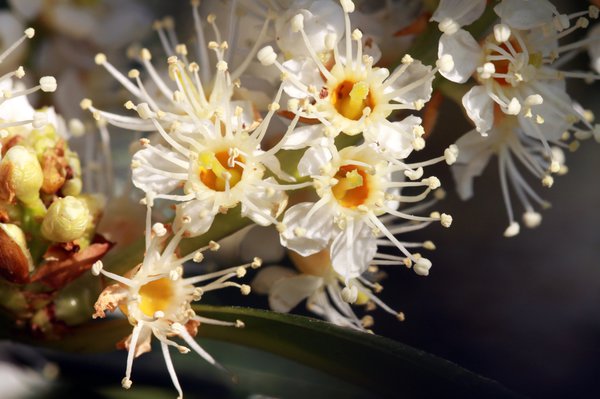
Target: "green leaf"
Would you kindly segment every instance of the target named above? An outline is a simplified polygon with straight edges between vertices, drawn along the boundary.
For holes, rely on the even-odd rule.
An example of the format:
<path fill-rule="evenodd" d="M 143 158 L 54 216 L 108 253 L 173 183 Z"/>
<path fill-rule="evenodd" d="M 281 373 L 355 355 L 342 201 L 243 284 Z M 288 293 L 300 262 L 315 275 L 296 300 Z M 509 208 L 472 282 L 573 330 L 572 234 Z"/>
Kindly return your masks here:
<path fill-rule="evenodd" d="M 246 308 L 196 306 L 195 311 L 205 317 L 233 321 L 240 318 L 245 324 L 245 328 L 240 329 L 203 325 L 199 330 L 199 336 L 245 345 L 278 354 L 368 388 L 380 395 L 399 397 L 437 397 L 442 396 L 499 398 L 517 396 L 498 383 L 470 372 L 453 363 L 383 337 L 339 327 L 329 323 L 305 317 Z"/>
<path fill-rule="evenodd" d="M 201 306 L 194 306 L 196 312 L 205 317 L 228 321 L 243 320 L 245 328 L 226 327 L 203 324 L 199 330 L 200 343 L 205 338 L 247 346 L 275 354 L 290 359 L 367 389 L 379 396 L 430 397 L 445 396 L 499 398 L 518 397 L 496 382 L 473 373 L 451 362 L 383 337 L 336 326 L 329 323 L 305 317 L 248 308 Z M 92 322 L 75 330 L 72 335 L 49 346 L 55 349 L 79 352 L 95 352 L 111 350 L 116 342 L 130 333 L 131 327 L 124 318 Z"/>

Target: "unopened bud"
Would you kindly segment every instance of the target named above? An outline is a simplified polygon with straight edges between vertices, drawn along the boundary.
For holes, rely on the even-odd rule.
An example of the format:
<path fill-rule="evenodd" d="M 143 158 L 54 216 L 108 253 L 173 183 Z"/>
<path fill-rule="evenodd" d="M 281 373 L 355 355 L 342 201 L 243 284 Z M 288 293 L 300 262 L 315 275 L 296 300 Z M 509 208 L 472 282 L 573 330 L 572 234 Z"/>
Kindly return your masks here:
<path fill-rule="evenodd" d="M 47 213 L 43 220 L 41 230 L 42 234 L 46 239 L 57 242 L 67 242 L 75 240 L 81 237 L 87 228 L 90 217 L 89 209 L 84 201 L 72 196 L 68 196 L 63 198 L 59 198 L 54 201 L 49 208 Z"/>

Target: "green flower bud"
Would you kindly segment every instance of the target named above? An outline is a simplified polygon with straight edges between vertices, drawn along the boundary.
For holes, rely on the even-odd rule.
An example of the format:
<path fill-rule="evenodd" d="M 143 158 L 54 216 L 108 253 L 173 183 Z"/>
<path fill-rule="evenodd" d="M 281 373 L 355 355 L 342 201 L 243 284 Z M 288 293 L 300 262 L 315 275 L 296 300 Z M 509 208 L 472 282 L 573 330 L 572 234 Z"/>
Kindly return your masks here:
<path fill-rule="evenodd" d="M 64 195 L 71 196 L 76 196 L 80 194 L 82 190 L 82 182 L 80 178 L 76 177 L 66 181 L 62 187 L 61 190 Z"/>
<path fill-rule="evenodd" d="M 75 240 L 81 237 L 86 230 L 90 219 L 90 215 L 89 210 L 85 202 L 73 196 L 66 197 L 57 199 L 51 204 L 43 221 L 41 229 L 42 234 L 46 239 L 57 242 L 67 242 Z"/>
<path fill-rule="evenodd" d="M 1 162 L 0 168 L 3 170 L 2 176 L 7 176 L 9 185 L 17 198 L 25 204 L 30 204 L 38 202 L 40 189 L 43 183 L 43 173 L 40 164 L 34 151 L 28 148 L 17 145 L 8 150 Z"/>

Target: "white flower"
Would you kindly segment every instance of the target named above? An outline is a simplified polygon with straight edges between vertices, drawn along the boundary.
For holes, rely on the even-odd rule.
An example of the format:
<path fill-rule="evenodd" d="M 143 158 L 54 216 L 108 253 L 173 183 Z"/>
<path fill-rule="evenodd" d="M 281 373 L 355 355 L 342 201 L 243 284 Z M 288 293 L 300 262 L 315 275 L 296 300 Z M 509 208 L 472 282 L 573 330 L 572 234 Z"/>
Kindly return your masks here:
<path fill-rule="evenodd" d="M 299 32 L 310 57 L 296 57 L 281 63 L 271 46 L 264 47 L 257 55 L 263 65 L 275 65 L 282 73 L 285 93 L 296 101 L 294 113 L 305 119 L 321 122 L 326 128 L 328 137 L 334 137 L 342 132 L 349 135 L 356 135 L 364 132 L 367 139 L 376 140 L 380 130 L 394 130 L 398 136 L 406 135 L 406 126 L 390 122 L 387 119 L 393 111 L 403 109 L 418 110 L 429 100 L 432 90 L 431 84 L 437 69 L 426 66 L 409 56 L 404 57 L 401 64 L 391 73 L 386 69 L 372 66 L 378 60 L 365 52 L 374 45 L 365 46 L 363 34 L 357 29 L 351 31 L 349 15 L 353 8 L 352 1 L 343 1 L 345 24 L 345 33 L 342 41 L 335 34 L 329 34 L 325 40 L 330 53 L 329 60 L 324 62 L 314 49 L 306 33 L 303 14 L 298 14 L 291 20 L 291 30 Z M 386 151 L 386 141 L 382 141 L 377 143 Z M 409 146 L 401 149 L 409 152 L 413 148 Z M 355 41 L 357 48 L 352 48 Z"/>
<path fill-rule="evenodd" d="M 133 181 L 135 186 L 145 191 L 150 204 L 156 199 L 166 199 L 181 202 L 177 207 L 176 225 L 180 226 L 182 220 L 189 218 L 191 222 L 186 228 L 188 234 L 197 235 L 204 233 L 211 225 L 215 215 L 241 204 L 241 213 L 261 225 L 277 224 L 276 218 L 285 207 L 287 202 L 286 190 L 305 187 L 311 184 L 280 185 L 273 177 L 265 176 L 268 169 L 281 179 L 294 179 L 282 171 L 275 155 L 281 146 L 277 145 L 265 152 L 259 147 L 274 113 L 279 108 L 277 101 L 282 92 L 280 88 L 275 101 L 270 107 L 270 111 L 261 123 L 248 126 L 240 121 L 243 111 L 239 106 L 235 110 L 235 116 L 228 115 L 226 107 L 224 117 L 219 117 L 213 122 L 197 121 L 193 126 L 174 125 L 169 133 L 159 123 L 160 113 L 150 111 L 148 105 L 143 103 L 136 106 L 140 116 L 150 119 L 166 144 L 151 145 L 148 139 L 142 139 L 144 148 L 135 154 L 132 161 Z M 178 187 L 183 187 L 183 192 L 172 194 Z M 292 123 L 288 130 L 292 130 L 296 123 Z M 231 121 L 237 119 L 236 125 Z"/>
<path fill-rule="evenodd" d="M 147 229 L 146 253 L 143 262 L 132 270 L 127 277 L 117 275 L 103 269 L 102 261 L 95 262 L 91 271 L 96 275 L 101 274 L 117 282 L 105 288 L 96 302 L 94 317 L 105 317 L 105 311 L 113 311 L 118 308 L 126 315 L 133 328 L 132 333 L 118 345 L 128 349 L 126 372 L 122 382 L 123 388 L 130 388 L 133 359 L 150 350 L 150 344 L 152 336 L 160 341 L 162 351 L 170 377 L 181 398 L 182 391 L 176 375 L 168 347 L 173 346 L 182 353 L 188 353 L 191 349 L 211 364 L 223 369 L 194 339 L 199 325 L 203 323 L 227 326 L 244 327 L 241 321 L 231 323 L 209 319 L 196 314 L 191 307 L 191 303 L 200 299 L 205 292 L 228 287 L 237 287 L 246 296 L 250 291 L 250 286 L 229 281 L 232 278 L 245 276 L 247 267 L 259 268 L 261 261 L 257 258 L 251 263 L 212 273 L 185 278 L 182 276 L 184 262 L 192 260 L 199 263 L 203 258 L 202 251 L 209 249 L 218 250 L 218 244 L 211 242 L 207 247 L 200 249 L 180 258 L 175 254 L 183 234 L 182 229 L 169 239 L 167 227 L 159 223 L 150 227 L 148 222 Z M 183 346 L 171 339 L 178 336 L 189 346 Z M 201 286 L 196 284 L 214 280 Z"/>
<path fill-rule="evenodd" d="M 570 15 L 559 14 L 551 4 L 543 0 L 526 2 L 522 0 L 504 0 L 494 9 L 501 18 L 501 23 L 494 26 L 493 33 L 487 36 L 481 45 L 466 31 L 460 29 L 451 35 L 445 33 L 439 41 L 438 57 L 450 56 L 453 61 L 453 68 L 439 71 L 445 78 L 461 84 L 474 75 L 479 84 L 471 89 L 463 98 L 463 105 L 479 132 L 484 135 L 492 128 L 494 121 L 494 107 L 506 115 L 518 115 L 527 134 L 537 139 L 541 138 L 538 125 L 543 125 L 544 130 L 553 130 L 545 136 L 558 137 L 574 123 L 581 123 L 590 131 L 595 128 L 585 119 L 579 116 L 562 83 L 566 77 L 582 77 L 588 79 L 596 79 L 593 74 L 555 70 L 555 62 L 562 54 L 583 46 L 580 42 L 559 46 L 558 40 L 576 29 L 587 27 L 588 21 L 585 16 L 597 17 L 596 7 L 592 7 L 587 11 Z M 570 19 L 576 19 L 575 25 L 569 29 Z"/>
<path fill-rule="evenodd" d="M 519 231 L 519 224 L 515 219 L 509 187 L 509 183 L 524 209 L 523 220 L 527 227 L 536 227 L 541 221 L 541 216 L 535 209 L 535 205 L 546 209 L 550 204 L 542 199 L 529 184 L 517 166 L 520 164 L 540 181 L 543 185 L 548 187 L 552 185 L 553 179 L 552 174 L 565 174 L 567 169 L 564 163 L 564 156 L 560 146 L 564 144 L 556 142 L 557 146 L 551 148 L 552 156 L 548 156 L 543 142 L 530 138 L 519 125 L 516 117 L 506 116 L 494 125 L 488 137 L 483 137 L 474 129 L 460 138 L 456 143 L 459 153 L 456 163 L 451 167 L 456 183 L 459 196 L 465 200 L 473 197 L 473 178 L 479 176 L 483 171 L 493 155 L 497 155 L 502 193 L 509 221 L 509 225 L 505 232 L 506 237 L 517 235 Z"/>
<path fill-rule="evenodd" d="M 367 311 L 380 307 L 385 311 L 396 316 L 400 321 L 404 321 L 404 314 L 393 309 L 378 298 L 376 294 L 383 288 L 378 282 L 381 278 L 381 274 L 378 270 L 378 266 L 413 266 L 409 258 L 379 252 L 368 265 L 368 269 L 359 276 L 347 280 L 332 268 L 329 247 L 314 254 L 304 257 L 293 251 L 289 252 L 291 259 L 298 271 L 278 266 L 270 266 L 260 271 L 251 284 L 255 292 L 269 295 L 269 305 L 272 310 L 279 312 L 289 312 L 305 299 L 307 300 L 307 309 L 312 312 L 337 325 L 363 330 L 368 329 L 373 323 L 373 319 L 369 314 L 362 318 L 358 318 L 352 306 L 364 305 Z M 428 223 L 409 223 L 387 227 L 396 234 L 413 231 L 425 227 Z M 431 241 L 419 243 L 403 243 L 408 247 L 432 250 L 436 247 Z M 420 275 L 427 275 L 431 264 L 427 262 L 421 262 L 414 266 L 416 273 Z M 431 202 L 418 208 L 423 209 L 434 202 Z M 383 238 L 381 231 L 377 238 Z"/>
<path fill-rule="evenodd" d="M 377 237 L 380 233 L 393 243 L 410 261 L 422 264 L 429 262 L 410 253 L 405 246 L 394 237 L 394 233 L 381 222 L 378 217 L 387 213 L 392 217 L 415 221 L 429 222 L 437 220 L 447 224 L 446 218 L 438 214 L 427 217 L 416 216 L 395 210 L 399 203 L 420 202 L 430 191 L 439 187 L 439 180 L 433 177 L 410 182 L 399 181 L 402 173 L 416 180 L 420 179 L 423 172 L 422 167 L 445 158 L 410 165 L 386 160 L 381 154 L 367 144 L 345 148 L 338 152 L 334 146 L 319 146 L 308 148 L 298 166 L 300 176 L 310 176 L 320 199 L 315 203 L 305 202 L 294 205 L 286 211 L 282 223 L 281 244 L 303 256 L 309 256 L 329 246 L 332 268 L 346 280 L 357 277 L 365 271 L 377 251 Z M 399 195 L 398 190 L 403 187 L 426 187 L 419 195 Z M 453 149 L 447 156 L 452 158 Z"/>

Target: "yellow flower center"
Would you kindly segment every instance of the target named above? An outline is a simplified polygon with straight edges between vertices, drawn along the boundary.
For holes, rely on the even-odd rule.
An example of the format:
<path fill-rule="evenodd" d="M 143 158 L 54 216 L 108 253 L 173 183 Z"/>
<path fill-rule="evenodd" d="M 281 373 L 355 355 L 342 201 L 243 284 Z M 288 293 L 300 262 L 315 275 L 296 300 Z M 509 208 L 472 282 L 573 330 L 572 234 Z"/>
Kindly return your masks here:
<path fill-rule="evenodd" d="M 364 204 L 369 196 L 369 192 L 368 175 L 361 167 L 353 165 L 343 165 L 338 170 L 334 177 L 339 181 L 336 185 L 331 188 L 334 196 L 341 205 L 347 208 L 355 208 L 360 205 Z"/>
<path fill-rule="evenodd" d="M 216 153 L 210 152 L 204 152 L 200 154 L 199 161 L 200 166 L 199 171 L 199 177 L 203 184 L 212 190 L 221 192 L 226 190 L 227 182 L 229 180 L 229 188 L 233 188 L 241 180 L 243 173 L 243 169 L 239 164 L 234 163 L 233 167 L 229 167 L 229 159 L 231 158 L 227 149 Z M 232 159 L 238 162 L 244 163 L 244 157 L 238 156 Z"/>
<path fill-rule="evenodd" d="M 147 316 L 152 317 L 158 311 L 165 311 L 171 303 L 174 295 L 173 282 L 168 278 L 165 277 L 160 279 L 150 282 L 142 286 L 139 291 L 140 300 L 139 305 L 140 310 Z"/>
<path fill-rule="evenodd" d="M 354 120 L 358 120 L 362 117 L 364 109 L 367 107 L 373 109 L 374 105 L 373 99 L 370 93 L 369 87 L 367 83 L 363 81 L 355 82 L 349 80 L 345 80 L 336 86 L 331 95 L 331 101 L 338 113 L 348 119 Z"/>

